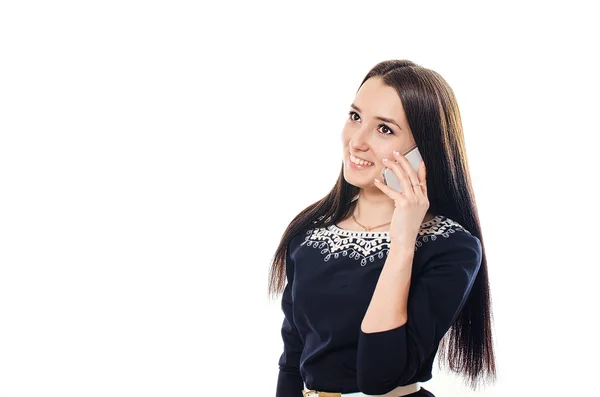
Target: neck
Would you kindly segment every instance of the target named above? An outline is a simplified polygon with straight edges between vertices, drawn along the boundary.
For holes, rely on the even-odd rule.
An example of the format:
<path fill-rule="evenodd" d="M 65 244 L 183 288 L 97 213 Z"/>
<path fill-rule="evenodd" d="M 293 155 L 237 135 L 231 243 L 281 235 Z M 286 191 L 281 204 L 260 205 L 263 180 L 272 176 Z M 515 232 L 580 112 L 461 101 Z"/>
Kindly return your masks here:
<path fill-rule="evenodd" d="M 365 226 L 371 227 L 390 222 L 392 218 L 395 208 L 394 201 L 382 192 L 380 190 L 376 192 L 364 189 L 361 189 L 358 197 L 354 214 L 359 223 Z M 389 230 L 389 224 L 377 229 L 382 229 Z"/>

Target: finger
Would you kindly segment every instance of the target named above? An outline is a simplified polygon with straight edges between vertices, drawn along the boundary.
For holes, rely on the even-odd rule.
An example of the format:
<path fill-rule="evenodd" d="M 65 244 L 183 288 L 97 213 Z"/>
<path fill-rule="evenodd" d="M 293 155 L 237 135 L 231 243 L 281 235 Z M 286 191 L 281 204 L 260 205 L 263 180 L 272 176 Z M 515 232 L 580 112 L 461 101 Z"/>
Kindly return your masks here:
<path fill-rule="evenodd" d="M 393 151 L 395 157 L 402 167 L 411 183 L 411 187 L 419 183 L 419 178 L 417 174 L 408 160 L 405 156 L 400 154 L 398 151 Z"/>
<path fill-rule="evenodd" d="M 395 201 L 401 199 L 402 193 L 398 192 L 395 190 L 386 185 L 378 179 L 374 179 L 375 183 L 375 185 L 389 197 Z"/>
<path fill-rule="evenodd" d="M 390 168 L 394 173 L 397 177 L 401 185 L 402 192 L 405 193 L 405 197 L 409 197 L 410 195 L 414 195 L 414 189 L 407 176 L 400 164 L 395 162 L 388 159 L 382 159 L 384 166 Z"/>
<path fill-rule="evenodd" d="M 423 182 L 422 183 L 421 190 L 424 196 L 427 197 L 426 169 L 424 161 L 422 160 L 419 170 L 418 175 L 419 181 Z"/>

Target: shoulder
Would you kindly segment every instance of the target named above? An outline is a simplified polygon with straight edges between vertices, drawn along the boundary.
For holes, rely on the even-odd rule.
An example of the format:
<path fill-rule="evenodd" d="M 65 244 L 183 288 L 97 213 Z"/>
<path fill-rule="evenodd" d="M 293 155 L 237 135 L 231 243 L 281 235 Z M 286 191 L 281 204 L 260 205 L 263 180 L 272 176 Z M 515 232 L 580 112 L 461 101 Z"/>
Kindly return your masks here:
<path fill-rule="evenodd" d="M 303 230 L 295 233 L 289 240 L 287 244 L 286 251 L 287 255 L 292 261 L 296 260 L 296 255 L 297 251 L 307 239 L 313 231 L 313 228 L 307 230 Z"/>
<path fill-rule="evenodd" d="M 316 220 L 312 220 L 310 224 L 302 230 L 293 235 L 289 243 L 288 247 L 290 251 L 292 251 L 305 243 L 314 232 L 324 228 L 320 225 L 325 217 L 324 215 L 320 216 Z M 325 222 L 329 221 L 330 217 L 329 216 Z"/>
<path fill-rule="evenodd" d="M 432 242 L 457 244 L 478 245 L 480 244 L 480 240 L 459 223 L 443 215 L 438 215 L 431 220 L 422 224 L 416 242 L 416 248 L 423 247 Z M 432 244 L 437 246 L 438 244 Z"/>
<path fill-rule="evenodd" d="M 419 256 L 419 262 L 424 263 L 431 263 L 454 262 L 478 269 L 482 258 L 482 247 L 481 242 L 478 237 L 472 234 L 464 227 L 459 223 L 443 215 L 439 215 L 430 221 L 423 224 L 420 231 L 415 244 L 415 257 Z"/>

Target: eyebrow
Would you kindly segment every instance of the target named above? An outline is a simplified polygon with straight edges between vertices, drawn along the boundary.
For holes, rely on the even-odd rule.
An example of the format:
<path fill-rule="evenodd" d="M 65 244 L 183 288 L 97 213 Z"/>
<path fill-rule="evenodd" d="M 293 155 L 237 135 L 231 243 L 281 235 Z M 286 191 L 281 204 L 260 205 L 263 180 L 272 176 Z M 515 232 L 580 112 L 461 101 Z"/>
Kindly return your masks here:
<path fill-rule="evenodd" d="M 376 116 L 376 119 L 378 119 L 382 121 L 395 124 L 401 131 L 403 129 L 392 119 L 379 116 Z M 353 102 L 350 106 L 354 109 L 359 112 L 361 112 L 361 111 Z"/>

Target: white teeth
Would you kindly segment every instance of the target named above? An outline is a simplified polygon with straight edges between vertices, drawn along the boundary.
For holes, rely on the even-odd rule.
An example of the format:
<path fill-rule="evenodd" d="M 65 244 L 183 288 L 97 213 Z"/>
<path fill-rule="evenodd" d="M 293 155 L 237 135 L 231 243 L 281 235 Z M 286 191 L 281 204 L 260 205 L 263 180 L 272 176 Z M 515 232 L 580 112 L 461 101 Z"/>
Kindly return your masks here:
<path fill-rule="evenodd" d="M 360 165 L 368 166 L 373 165 L 373 163 L 358 159 L 352 155 L 350 155 L 350 160 L 354 163 Z"/>

